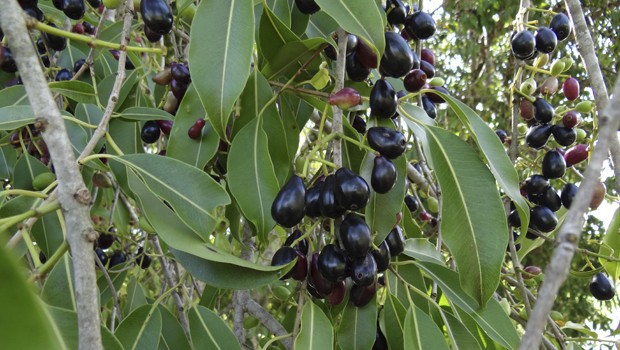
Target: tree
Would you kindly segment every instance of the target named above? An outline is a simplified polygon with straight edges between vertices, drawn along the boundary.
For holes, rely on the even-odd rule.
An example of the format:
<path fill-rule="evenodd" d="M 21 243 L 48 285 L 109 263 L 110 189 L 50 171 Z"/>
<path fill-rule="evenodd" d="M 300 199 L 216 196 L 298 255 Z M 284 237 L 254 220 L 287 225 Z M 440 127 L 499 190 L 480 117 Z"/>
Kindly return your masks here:
<path fill-rule="evenodd" d="M 606 229 L 585 212 L 617 197 L 619 175 L 605 185 L 599 180 L 601 167 L 609 152 L 613 165 L 618 158 L 618 97 L 610 100 L 593 43 L 602 41 L 602 52 L 618 51 L 601 19 L 618 24 L 602 10 L 587 10 L 593 40 L 578 1 L 566 0 L 566 9 L 523 0 L 519 6 L 489 0 L 471 9 L 467 4 L 446 2 L 439 13 L 429 13 L 421 2 L 350 0 L 175 1 L 171 7 L 161 0 L 126 1 L 72 0 L 46 2 L 10 0 L 2 8 L 0 23 L 4 35 L 0 54 L 0 148 L 0 233 L 8 243 L 0 248 L 0 269 L 5 277 L 0 291 L 2 339 L 7 348 L 191 348 L 201 346 L 227 348 L 449 348 L 562 348 L 577 346 L 613 347 L 584 324 L 588 319 L 609 332 L 615 327 L 606 317 L 617 301 L 603 301 L 602 311 L 584 310 L 584 300 L 611 300 L 620 271 L 619 213 Z M 562 304 L 553 302 L 570 271 L 572 276 L 561 291 Z M 617 67 L 616 56 L 606 56 L 605 67 Z M 611 68 L 603 74 L 613 81 L 617 72 Z"/>

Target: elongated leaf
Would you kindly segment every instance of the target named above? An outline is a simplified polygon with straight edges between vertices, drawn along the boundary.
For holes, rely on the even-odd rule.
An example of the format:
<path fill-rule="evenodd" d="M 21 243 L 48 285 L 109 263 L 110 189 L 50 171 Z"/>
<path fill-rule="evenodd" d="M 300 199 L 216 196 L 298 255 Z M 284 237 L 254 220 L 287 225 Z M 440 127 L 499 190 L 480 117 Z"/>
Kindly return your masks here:
<path fill-rule="evenodd" d="M 78 335 L 78 326 L 77 313 L 74 311 L 47 305 L 47 307 L 57 327 L 69 349 L 78 349 L 79 340 Z M 123 350 L 123 347 L 116 337 L 105 327 L 100 326 L 103 346 L 107 350 Z"/>
<path fill-rule="evenodd" d="M 518 210 L 522 225 L 522 233 L 525 234 L 528 226 L 530 213 L 528 204 L 520 193 L 519 184 L 519 178 L 515 168 L 508 156 L 501 142 L 493 130 L 479 117 L 475 111 L 468 106 L 452 96 L 438 92 L 438 95 L 442 96 L 462 122 L 469 130 L 474 140 L 478 145 L 487 161 L 487 163 L 497 182 L 504 191 L 513 201 Z"/>
<path fill-rule="evenodd" d="M 49 87 L 52 92 L 58 93 L 70 99 L 80 103 L 96 103 L 95 92 L 93 86 L 87 83 L 77 80 L 70 80 L 68 81 L 60 81 L 47 83 Z"/>
<path fill-rule="evenodd" d="M 2 276 L 2 283 L 0 283 L 0 314 L 0 338 L 2 342 L 2 347 L 6 349 L 68 349 L 61 334 L 41 301 L 34 292 L 31 285 L 24 278 L 22 268 L 14 258 L 13 253 L 6 250 L 5 245 L 0 243 L 0 276 Z"/>
<path fill-rule="evenodd" d="M 76 310 L 76 303 L 74 297 L 72 260 L 69 254 L 65 254 L 54 267 L 47 278 L 43 287 L 41 297 L 46 303 L 53 306 L 71 310 Z"/>
<path fill-rule="evenodd" d="M 50 169 L 45 166 L 40 160 L 26 153 L 19 158 L 15 166 L 12 187 L 20 189 L 33 190 L 32 183 L 34 179 L 37 176 L 44 173 L 51 173 Z"/>
<path fill-rule="evenodd" d="M 126 291 L 127 293 L 127 297 L 125 307 L 125 314 L 130 314 L 134 310 L 143 305 L 147 304 L 147 302 L 144 290 L 142 286 L 139 282 L 136 276 L 132 276 L 129 281 Z"/>
<path fill-rule="evenodd" d="M 158 120 L 171 120 L 176 119 L 169 113 L 163 110 L 155 108 L 147 107 L 131 107 L 122 111 L 120 117 L 127 120 L 143 121 Z"/>
<path fill-rule="evenodd" d="M 385 47 L 384 26 L 384 20 L 385 14 L 381 11 L 374 0 L 316 0 L 317 4 L 321 7 L 321 11 L 323 11 L 329 15 L 344 29 L 348 32 L 367 39 L 372 47 L 376 52 L 379 59 L 382 55 Z"/>
<path fill-rule="evenodd" d="M 264 56 L 266 61 L 270 61 L 273 56 L 278 52 L 283 45 L 289 42 L 299 41 L 299 37 L 292 32 L 272 11 L 269 7 L 264 7 L 260 21 L 258 40 L 258 44 L 262 55 Z M 285 7 L 289 7 L 287 3 Z"/>
<path fill-rule="evenodd" d="M 231 350 L 241 348 L 235 336 L 231 330 L 222 320 L 217 314 L 203 306 L 199 305 L 192 308 L 189 313 L 190 329 L 192 341 L 196 346 L 204 347 L 206 349 Z"/>
<path fill-rule="evenodd" d="M 413 239 L 411 238 L 406 240 L 405 245 L 405 249 L 403 253 L 408 256 L 421 261 L 429 262 L 437 264 L 444 264 L 443 257 L 442 258 L 441 252 L 437 251 L 436 246 L 427 239 L 417 238 L 419 239 Z"/>
<path fill-rule="evenodd" d="M 177 318 L 166 308 L 160 304 L 158 305 L 158 309 L 162 318 L 162 336 L 160 342 L 160 347 L 164 343 L 169 349 L 178 350 L 188 350 L 192 348 Z"/>
<path fill-rule="evenodd" d="M 28 105 L 29 101 L 26 94 L 24 85 L 17 85 L 0 90 L 0 107 L 4 107 L 14 105 Z"/>
<path fill-rule="evenodd" d="M 177 159 L 201 169 L 214 157 L 217 151 L 220 140 L 218 134 L 214 131 L 210 121 L 206 120 L 200 139 L 193 139 L 188 137 L 188 129 L 195 123 L 198 118 L 204 118 L 205 112 L 199 97 L 193 85 L 191 85 L 183 98 L 176 115 L 169 139 L 166 156 Z"/>
<path fill-rule="evenodd" d="M 103 117 L 103 111 L 97 106 L 93 104 L 78 104 L 75 109 L 75 117 L 80 120 L 89 124 L 94 125 L 98 125 Z M 88 129 L 88 135 L 91 136 L 92 134 L 92 129 Z"/>
<path fill-rule="evenodd" d="M 117 106 L 116 104 L 115 110 L 117 110 L 121 107 L 135 85 L 138 81 L 138 70 L 132 70 L 128 72 L 126 77 L 122 84 L 121 88 L 119 92 Z M 109 74 L 104 77 L 99 83 L 97 89 L 100 101 L 103 103 L 107 103 L 108 100 L 113 88 L 116 78 L 116 74 Z M 115 67 L 113 72 L 116 73 L 117 69 Z"/>
<path fill-rule="evenodd" d="M 331 33 L 335 32 L 338 27 L 338 23 L 331 17 L 327 13 L 320 11 L 310 16 L 309 20 L 308 25 L 305 32 L 308 38 L 330 38 Z M 335 42 L 332 43 L 335 44 Z"/>
<path fill-rule="evenodd" d="M 398 299 L 398 298 L 390 293 L 387 294 L 383 310 L 383 318 L 385 327 L 384 327 L 383 332 L 389 345 L 389 348 L 395 350 L 402 350 L 404 345 L 403 337 L 405 317 L 407 313 L 407 310 Z"/>
<path fill-rule="evenodd" d="M 25 125 L 30 124 L 34 122 L 34 114 L 30 105 L 14 105 L 0 108 L 0 130 L 12 130 Z"/>
<path fill-rule="evenodd" d="M 16 153 L 12 146 L 5 146 L 0 148 L 0 178 L 5 179 L 9 179 L 13 177 L 13 171 L 17 158 Z"/>
<path fill-rule="evenodd" d="M 334 337 L 332 324 L 322 310 L 313 301 L 308 300 L 303 307 L 302 314 L 300 331 L 295 340 L 295 349 L 302 350 L 308 350 L 319 349 L 324 350 L 333 349 L 333 337 Z"/>
<path fill-rule="evenodd" d="M 153 226 L 161 239 L 169 246 L 175 255 L 193 276 L 202 280 L 213 286 L 224 288 L 249 289 L 273 282 L 279 278 L 286 271 L 290 269 L 290 264 L 276 267 L 257 265 L 226 252 L 204 242 L 202 238 L 190 229 L 177 217 L 175 213 L 150 192 L 146 186 L 133 173 L 129 173 L 129 185 L 147 218 Z"/>
<path fill-rule="evenodd" d="M 449 312 L 445 310 L 441 310 L 441 314 L 448 334 L 450 338 L 452 349 L 468 350 L 483 349 L 483 348 L 476 338 L 459 319 Z"/>
<path fill-rule="evenodd" d="M 606 232 L 599 250 L 599 253 L 607 256 L 612 256 L 616 258 L 620 258 L 620 208 L 615 212 L 613 217 Z M 609 275 L 616 282 L 620 276 L 620 263 L 609 261 L 603 258 L 599 258 L 600 262 Z"/>
<path fill-rule="evenodd" d="M 508 232 L 506 217 L 495 181 L 487 167 L 483 164 L 474 150 L 461 139 L 445 130 L 430 126 L 426 126 L 429 148 L 433 164 L 443 195 L 441 208 L 442 218 L 441 224 L 442 238 L 454 256 L 458 268 L 461 272 L 459 276 L 463 289 L 483 306 L 489 300 L 499 284 L 500 271 L 509 237 L 497 233 Z"/>
<path fill-rule="evenodd" d="M 282 75 L 289 77 L 308 60 L 313 53 L 320 48 L 321 45 L 326 42 L 325 39 L 319 38 L 314 38 L 305 40 L 286 43 L 273 58 L 262 70 L 262 73 L 270 80 L 274 79 Z"/>
<path fill-rule="evenodd" d="M 357 307 L 349 302 L 343 312 L 341 323 L 337 333 L 338 343 L 341 349 L 371 349 L 375 341 L 376 337 L 377 303 L 374 299 L 363 307 Z"/>
<path fill-rule="evenodd" d="M 244 216 L 253 223 L 256 228 L 258 236 L 261 241 L 266 242 L 268 232 L 273 228 L 275 222 L 271 216 L 270 208 L 279 190 L 279 186 L 268 151 L 267 136 L 260 126 L 260 119 L 255 119 L 244 127 L 234 139 L 228 155 L 228 184 L 230 191 L 235 198 Z"/>
<path fill-rule="evenodd" d="M 115 331 L 115 335 L 126 350 L 143 349 L 156 349 L 159 342 L 162 324 L 161 316 L 158 309 L 152 305 L 143 305 L 135 310 L 124 318 Z"/>
<path fill-rule="evenodd" d="M 425 271 L 438 285 L 453 305 L 463 310 L 473 318 L 487 335 L 488 335 L 495 341 L 507 348 L 513 349 L 517 347 L 519 342 L 519 337 L 515 329 L 510 320 L 503 311 L 498 302 L 492 299 L 487 303 L 485 308 L 480 309 L 475 300 L 466 293 L 461 287 L 457 273 L 443 266 L 431 263 L 419 262 L 415 264 Z"/>
<path fill-rule="evenodd" d="M 122 269 L 125 264 L 121 264 L 116 266 L 108 271 L 111 281 L 115 291 L 118 292 L 122 286 L 125 280 L 128 273 L 128 269 Z M 103 305 L 107 304 L 113 297 L 111 288 L 106 278 L 101 274 L 100 274 L 97 280 L 97 284 L 100 292 L 100 304 Z M 117 271 L 120 269 L 122 271 Z"/>
<path fill-rule="evenodd" d="M 190 38 L 189 58 L 191 62 L 190 69 L 192 77 L 206 77 L 193 80 L 194 84 L 209 118 L 215 130 L 222 139 L 226 139 L 226 126 L 234 103 L 241 93 L 248 78 L 254 39 L 254 22 L 253 5 L 251 1 L 239 0 L 201 1 L 197 8 L 196 14 L 191 27 Z"/>
<path fill-rule="evenodd" d="M 115 161 L 121 162 L 141 177 L 149 189 L 158 196 L 166 200 L 172 207 L 183 221 L 197 233 L 202 235 L 206 241 L 217 223 L 214 211 L 217 207 L 229 204 L 230 199 L 226 191 L 214 179 L 204 172 L 178 160 L 167 157 L 162 157 L 145 154 L 135 154 L 111 158 Z"/>
<path fill-rule="evenodd" d="M 437 326 L 431 317 L 414 305 L 412 305 L 407 312 L 403 328 L 407 330 L 404 335 L 404 348 L 410 350 L 439 349 L 449 349 L 443 333 Z"/>

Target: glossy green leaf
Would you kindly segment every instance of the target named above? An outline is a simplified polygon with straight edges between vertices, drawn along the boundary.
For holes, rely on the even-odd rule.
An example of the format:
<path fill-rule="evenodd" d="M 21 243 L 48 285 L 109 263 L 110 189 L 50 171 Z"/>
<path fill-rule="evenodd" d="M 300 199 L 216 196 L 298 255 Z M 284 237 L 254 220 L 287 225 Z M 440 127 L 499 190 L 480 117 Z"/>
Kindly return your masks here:
<path fill-rule="evenodd" d="M 284 45 L 273 58 L 262 70 L 262 72 L 268 80 L 275 79 L 283 75 L 289 77 L 309 59 L 316 50 L 320 49 L 325 40 L 321 38 L 313 38 L 300 41 L 290 42 Z"/>
<path fill-rule="evenodd" d="M 15 166 L 14 172 L 14 176 L 12 184 L 13 187 L 19 189 L 33 190 L 32 183 L 35 177 L 43 173 L 51 173 L 50 169 L 45 166 L 42 162 L 29 154 L 25 153 L 19 158 Z"/>
<path fill-rule="evenodd" d="M 11 130 L 33 123 L 35 118 L 31 106 L 27 105 L 14 105 L 0 108 L 0 130 Z"/>
<path fill-rule="evenodd" d="M 272 11 L 269 7 L 264 7 L 260 21 L 258 36 L 258 45 L 261 53 L 267 62 L 271 60 L 286 43 L 299 41 L 299 37 L 292 32 Z M 285 7 L 289 7 L 287 3 Z"/>
<path fill-rule="evenodd" d="M 125 100 L 128 96 L 135 85 L 138 81 L 138 70 L 128 70 L 125 78 L 121 86 L 118 96 L 117 104 L 116 105 L 115 110 L 118 110 L 123 104 Z M 114 74 L 107 75 L 98 83 L 97 90 L 100 102 L 107 105 L 108 100 L 113 88 L 116 78 L 116 68 L 114 68 Z"/>
<path fill-rule="evenodd" d="M 584 325 L 568 321 L 560 328 L 563 330 L 568 329 L 575 330 L 588 336 L 594 339 L 598 338 L 598 334 L 597 332 L 592 330 L 588 327 Z"/>
<path fill-rule="evenodd" d="M 128 269 L 123 269 L 125 263 L 120 265 L 114 266 L 114 268 L 108 270 L 109 276 L 115 291 L 117 292 L 120 290 L 124 283 L 128 273 Z M 97 282 L 98 288 L 100 292 L 100 304 L 104 305 L 111 301 L 113 297 L 113 293 L 107 280 L 102 274 L 98 274 Z"/>
<path fill-rule="evenodd" d="M 606 256 L 611 256 L 616 258 L 620 258 L 620 208 L 615 212 L 606 232 L 599 250 L 599 254 Z M 603 258 L 599 258 L 599 262 L 601 263 L 608 274 L 616 282 L 620 276 L 620 263 L 618 262 L 609 261 Z"/>
<path fill-rule="evenodd" d="M 338 27 L 338 23 L 331 17 L 323 11 L 319 11 L 311 16 L 307 27 L 305 32 L 308 38 L 329 38 L 332 33 L 335 32 Z M 332 40 L 333 44 L 336 42 Z"/>
<path fill-rule="evenodd" d="M 115 332 L 115 335 L 126 350 L 145 349 L 156 349 L 159 342 L 162 325 L 161 316 L 158 309 L 152 305 L 144 305 L 136 309 L 122 320 Z"/>
<path fill-rule="evenodd" d="M 383 18 L 385 15 L 374 0 L 316 0 L 317 4 L 321 7 L 321 10 L 329 15 L 345 30 L 350 33 L 367 39 L 372 48 L 376 50 L 377 58 L 381 57 L 385 47 L 384 24 Z"/>
<path fill-rule="evenodd" d="M 144 289 L 136 277 L 137 276 L 132 276 L 129 280 L 126 289 L 126 301 L 124 310 L 124 314 L 129 314 L 136 309 L 141 306 L 147 304 L 147 302 Z"/>
<path fill-rule="evenodd" d="M 103 111 L 97 106 L 93 104 L 78 104 L 75 109 L 75 117 L 80 120 L 89 124 L 94 125 L 98 125 L 103 117 Z M 93 129 L 88 129 L 89 136 L 92 135 Z"/>
<path fill-rule="evenodd" d="M 248 78 L 254 42 L 254 18 L 252 2 L 241 0 L 211 0 L 200 2 L 197 8 L 196 14 L 191 27 L 190 37 L 189 58 L 191 62 L 190 69 L 192 77 L 208 77 L 208 79 L 193 79 L 194 84 L 209 118 L 215 130 L 222 139 L 226 139 L 226 126 L 234 103 L 241 93 Z"/>
<path fill-rule="evenodd" d="M 47 307 L 64 341 L 69 349 L 78 349 L 79 340 L 78 335 L 78 326 L 77 313 L 74 311 L 47 305 Z M 122 345 L 118 340 L 108 329 L 103 326 L 100 326 L 103 346 L 107 350 L 122 350 L 124 349 Z"/>
<path fill-rule="evenodd" d="M 267 135 L 261 128 L 259 119 L 255 119 L 244 127 L 234 139 L 229 151 L 228 160 L 228 187 L 235 198 L 244 216 L 255 225 L 259 237 L 262 242 L 266 242 L 268 232 L 273 228 L 275 222 L 271 216 L 271 206 L 280 188 L 278 182 L 271 159 L 269 156 Z"/>
<path fill-rule="evenodd" d="M 290 116 L 287 118 L 291 118 L 297 121 L 298 128 L 301 130 L 306 124 L 312 114 L 313 108 L 309 105 L 300 99 L 297 95 L 293 94 L 286 93 L 280 95 L 280 101 L 281 113 Z"/>
<path fill-rule="evenodd" d="M 445 130 L 430 126 L 426 126 L 429 150 L 442 193 L 442 202 L 441 207 L 442 219 L 441 224 L 442 238 L 454 256 L 458 269 L 464 273 L 459 274 L 462 288 L 482 306 L 489 300 L 499 284 L 501 266 L 508 241 L 508 237 L 497 232 L 508 232 L 508 228 L 502 202 L 495 184 L 495 180 L 489 170 L 482 162 L 475 151 L 461 139 Z M 484 197 L 484 201 L 478 200 Z"/>
<path fill-rule="evenodd" d="M 0 283 L 0 314 L 0 338 L 2 342 L 2 348 L 9 349 L 68 349 L 67 345 L 43 303 L 34 292 L 31 284 L 27 282 L 22 271 L 23 267 L 16 261 L 12 252 L 6 250 L 5 245 L 0 244 L 0 276 L 2 276 L 2 283 Z"/>
<path fill-rule="evenodd" d="M 144 149 L 140 137 L 141 126 L 136 122 L 128 122 L 118 118 L 113 118 L 109 124 L 109 134 L 113 136 L 114 141 L 124 154 L 144 153 Z M 114 150 L 108 148 L 107 153 L 114 154 Z"/>
<path fill-rule="evenodd" d="M 162 345 L 162 342 L 167 345 L 167 348 L 175 350 L 190 350 L 192 348 L 177 318 L 165 307 L 160 304 L 158 307 L 162 320 L 162 331 L 161 335 L 160 346 Z"/>
<path fill-rule="evenodd" d="M 528 226 L 530 213 L 528 204 L 520 192 L 518 175 L 501 142 L 493 130 L 478 115 L 475 111 L 468 106 L 452 96 L 441 93 L 437 94 L 442 96 L 471 134 L 473 139 L 477 143 L 485 158 L 489 167 L 497 182 L 504 191 L 513 201 L 518 210 L 522 225 L 522 233 L 525 234 Z"/>
<path fill-rule="evenodd" d="M 265 0 L 266 4 L 269 9 L 286 27 L 291 28 L 291 6 L 296 6 L 288 1 L 290 0 Z"/>
<path fill-rule="evenodd" d="M 377 304 L 375 298 L 364 307 L 355 307 L 352 303 L 348 303 L 342 315 L 340 326 L 337 332 L 338 343 L 341 349 L 371 349 L 376 339 L 377 313 Z"/>
<path fill-rule="evenodd" d="M 65 254 L 54 267 L 45 281 L 41 294 L 42 299 L 48 304 L 53 306 L 71 310 L 76 310 L 76 302 L 74 297 L 72 260 L 69 254 Z"/>
<path fill-rule="evenodd" d="M 208 349 L 228 350 L 241 349 L 236 337 L 231 330 L 217 314 L 203 306 L 199 305 L 189 310 L 190 331 L 193 343 L 198 346 Z"/>
<path fill-rule="evenodd" d="M 201 169 L 216 155 L 220 140 L 218 135 L 214 130 L 209 120 L 206 120 L 202 131 L 202 135 L 200 139 L 193 139 L 188 136 L 188 129 L 195 123 L 197 119 L 205 117 L 205 112 L 199 97 L 193 85 L 191 85 L 184 96 L 176 114 L 166 150 L 166 156 L 177 159 Z"/>
<path fill-rule="evenodd" d="M 332 324 L 320 307 L 310 300 L 307 300 L 302 310 L 301 325 L 300 331 L 295 340 L 295 349 L 302 350 L 312 350 L 317 349 L 326 350 L 333 349 L 333 341 L 334 337 Z"/>
<path fill-rule="evenodd" d="M 156 156 L 147 154 L 135 154 L 111 158 L 115 161 L 121 162 L 141 177 L 149 189 L 158 196 L 166 200 L 178 214 L 185 224 L 192 228 L 195 232 L 206 237 L 212 232 L 218 222 L 214 212 L 217 207 L 229 204 L 231 200 L 224 188 L 205 172 L 173 158 Z"/>
<path fill-rule="evenodd" d="M 50 89 L 53 93 L 58 93 L 70 99 L 80 103 L 96 103 L 95 95 L 95 91 L 92 85 L 81 81 L 75 80 L 71 80 L 67 81 L 59 81 L 47 83 Z"/>
<path fill-rule="evenodd" d="M 403 335 L 404 329 L 404 323 L 407 310 L 399 300 L 398 298 L 390 293 L 388 293 L 386 297 L 382 315 L 384 327 L 383 332 L 389 345 L 389 348 L 395 350 L 400 350 L 404 349 Z"/>
<path fill-rule="evenodd" d="M 131 107 L 122 111 L 119 117 L 128 120 L 140 121 L 161 120 L 177 120 L 171 114 L 163 110 L 157 108 L 145 107 Z"/>
<path fill-rule="evenodd" d="M 484 349 L 476 338 L 458 318 L 449 312 L 442 309 L 441 314 L 444 321 L 444 325 L 446 326 L 446 330 L 450 339 L 452 349 L 461 350 L 469 350 Z"/>
<path fill-rule="evenodd" d="M 405 255 L 420 261 L 429 262 L 437 264 L 443 264 L 444 260 L 440 251 L 437 250 L 436 246 L 427 239 L 421 238 L 408 238 L 405 243 L 405 249 L 403 253 Z"/>
<path fill-rule="evenodd" d="M 17 156 L 15 151 L 12 146 L 5 146 L 0 148 L 0 179 L 9 179 L 13 177 L 13 171 L 15 164 L 17 160 Z"/>
<path fill-rule="evenodd" d="M 27 97 L 24 85 L 17 85 L 0 90 L 0 107 L 4 107 L 14 105 L 28 105 L 29 101 Z"/>
<path fill-rule="evenodd" d="M 431 263 L 420 262 L 415 264 L 425 271 L 438 285 L 451 303 L 455 304 L 458 308 L 462 309 L 472 317 L 485 333 L 498 343 L 507 348 L 513 349 L 517 347 L 519 342 L 519 337 L 510 319 L 506 315 L 497 301 L 491 299 L 486 305 L 486 307 L 481 309 L 473 298 L 468 295 L 462 288 L 459 282 L 459 274 L 443 266 Z"/>
<path fill-rule="evenodd" d="M 404 324 L 404 329 L 408 330 L 404 334 L 404 348 L 410 350 L 437 349 L 449 349 L 443 333 L 438 327 L 430 316 L 414 305 L 412 305 L 407 312 Z"/>

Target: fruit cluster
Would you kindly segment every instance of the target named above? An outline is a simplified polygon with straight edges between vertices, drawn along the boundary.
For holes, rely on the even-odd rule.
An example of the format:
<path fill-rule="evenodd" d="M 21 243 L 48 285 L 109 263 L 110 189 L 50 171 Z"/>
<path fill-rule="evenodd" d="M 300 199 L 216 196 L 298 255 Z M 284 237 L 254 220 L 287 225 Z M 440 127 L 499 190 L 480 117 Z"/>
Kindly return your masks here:
<path fill-rule="evenodd" d="M 109 250 L 116 241 L 116 234 L 114 228 L 110 228 L 107 232 L 100 233 L 94 247 L 95 253 L 101 264 L 109 269 L 115 266 L 127 262 L 127 255 L 123 250 L 115 249 L 110 255 L 105 251 Z M 148 269 L 152 262 L 151 257 L 145 253 L 143 247 L 139 247 L 134 256 L 135 262 L 143 269 Z"/>

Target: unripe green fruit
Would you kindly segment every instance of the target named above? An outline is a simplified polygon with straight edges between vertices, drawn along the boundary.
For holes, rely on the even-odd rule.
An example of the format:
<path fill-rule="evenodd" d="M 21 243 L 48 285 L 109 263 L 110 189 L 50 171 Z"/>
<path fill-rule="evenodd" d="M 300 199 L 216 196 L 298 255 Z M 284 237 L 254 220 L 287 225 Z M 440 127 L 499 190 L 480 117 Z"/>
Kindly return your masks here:
<path fill-rule="evenodd" d="M 557 76 L 563 72 L 565 67 L 565 62 L 562 60 L 556 60 L 553 64 L 551 68 L 551 75 L 553 76 Z"/>
<path fill-rule="evenodd" d="M 277 299 L 284 300 L 288 299 L 291 293 L 286 287 L 282 286 L 277 286 L 273 288 L 272 287 L 272 292 Z"/>
<path fill-rule="evenodd" d="M 111 9 L 117 9 L 120 4 L 120 0 L 103 0 L 103 3 L 106 8 Z"/>
<path fill-rule="evenodd" d="M 581 102 L 580 102 L 576 105 L 575 110 L 580 113 L 590 113 L 594 105 L 592 101 L 583 101 Z"/>
<path fill-rule="evenodd" d="M 431 86 L 442 86 L 445 84 L 445 80 L 443 78 L 439 77 L 435 77 L 429 81 L 428 84 Z"/>
<path fill-rule="evenodd" d="M 54 174 L 50 172 L 46 172 L 38 175 L 33 179 L 32 184 L 33 189 L 37 190 L 38 191 L 42 190 L 46 188 L 56 180 L 56 178 Z"/>
<path fill-rule="evenodd" d="M 542 54 L 535 60 L 534 65 L 535 67 L 540 68 L 547 64 L 549 60 L 549 55 L 547 54 Z"/>
<path fill-rule="evenodd" d="M 555 321 L 563 321 L 564 319 L 564 318 L 563 314 L 558 311 L 552 310 L 549 315 Z"/>
<path fill-rule="evenodd" d="M 524 124 L 519 124 L 518 127 L 518 132 L 520 135 L 524 135 L 527 131 L 527 126 Z"/>
<path fill-rule="evenodd" d="M 577 136 L 576 138 L 577 142 L 582 142 L 587 136 L 587 134 L 585 130 L 580 128 L 575 128 L 576 134 L 577 132 Z"/>
<path fill-rule="evenodd" d="M 258 326 L 259 322 L 259 321 L 256 317 L 252 316 L 247 316 L 243 321 L 243 328 L 248 330 Z"/>
<path fill-rule="evenodd" d="M 197 9 L 195 4 L 191 4 L 185 8 L 181 11 L 180 16 L 186 21 L 191 23 L 195 15 Z"/>
<path fill-rule="evenodd" d="M 561 105 L 557 107 L 556 107 L 554 111 L 554 114 L 561 115 L 569 108 L 565 107 L 567 106 Z"/>
<path fill-rule="evenodd" d="M 427 208 L 430 212 L 434 213 L 438 213 L 439 209 L 439 204 L 437 199 L 433 197 L 429 197 L 427 200 Z"/>
<path fill-rule="evenodd" d="M 509 316 L 511 311 L 510 304 L 506 298 L 502 298 L 499 303 L 506 316 Z"/>
<path fill-rule="evenodd" d="M 535 80 L 531 78 L 526 80 L 521 84 L 520 89 L 521 92 L 526 95 L 531 95 L 536 91 L 537 85 Z"/>

